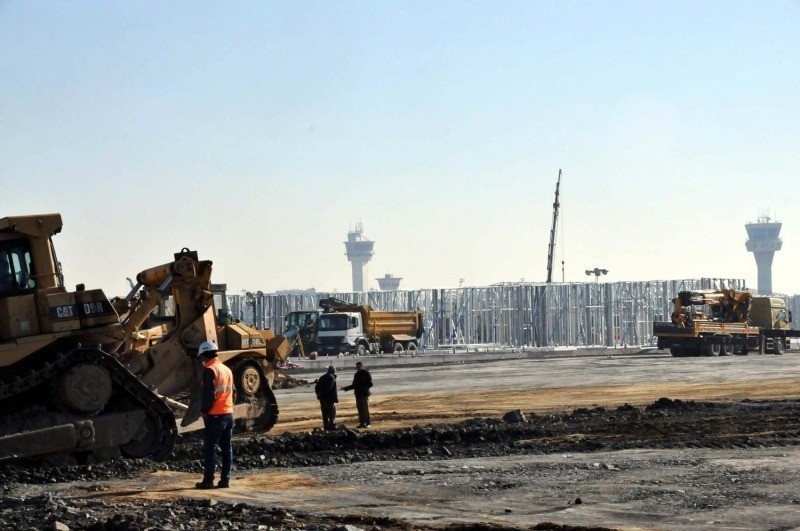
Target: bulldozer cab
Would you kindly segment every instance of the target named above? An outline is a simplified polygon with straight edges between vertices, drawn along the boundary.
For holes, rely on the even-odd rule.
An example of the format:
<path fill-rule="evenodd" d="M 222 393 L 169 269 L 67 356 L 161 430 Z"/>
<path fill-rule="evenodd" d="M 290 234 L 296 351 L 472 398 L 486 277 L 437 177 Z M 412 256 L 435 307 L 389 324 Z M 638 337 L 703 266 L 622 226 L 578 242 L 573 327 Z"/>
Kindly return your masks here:
<path fill-rule="evenodd" d="M 63 279 L 57 267 L 57 262 L 51 240 L 51 236 L 60 232 L 62 225 L 60 214 L 49 214 L 38 216 L 26 216 L 8 217 L 0 219 L 0 297 L 10 297 L 28 294 L 37 288 L 63 288 Z"/>
<path fill-rule="evenodd" d="M 63 280 L 57 269 L 54 250 L 50 238 L 61 230 L 61 217 L 57 213 L 39 216 L 26 216 L 8 217 L 0 219 L 0 340 L 10 340 L 38 334 L 41 328 L 40 318 L 34 294 L 43 289 L 52 292 L 63 291 Z"/>
<path fill-rule="evenodd" d="M 41 215 L 7 217 L 0 219 L 0 342 L 47 334 L 63 334 L 78 330 L 118 325 L 118 318 L 101 290 L 84 290 L 81 285 L 76 292 L 67 293 L 51 238 L 62 230 L 61 214 L 45 214 Z M 26 348 L 14 348 L 0 357 L 0 365 L 10 364 L 26 356 L 28 347 L 32 351 L 38 348 L 34 343 L 26 343 Z M 98 344 L 114 343 L 117 331 L 110 331 L 112 337 L 92 337 Z M 54 337 L 43 338 L 42 343 L 52 341 Z"/>

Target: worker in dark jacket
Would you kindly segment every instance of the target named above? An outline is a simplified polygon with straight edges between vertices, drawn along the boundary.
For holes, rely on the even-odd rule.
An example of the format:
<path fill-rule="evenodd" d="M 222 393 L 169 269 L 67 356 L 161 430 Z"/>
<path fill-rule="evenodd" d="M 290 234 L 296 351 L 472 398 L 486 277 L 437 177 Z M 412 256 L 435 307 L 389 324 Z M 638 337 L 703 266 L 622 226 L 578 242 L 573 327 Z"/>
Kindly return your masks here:
<path fill-rule="evenodd" d="M 315 388 L 316 396 L 320 403 L 323 422 L 323 428 L 326 430 L 336 430 L 335 420 L 336 416 L 336 404 L 338 401 L 338 396 L 336 382 L 336 372 L 335 367 L 331 365 L 328 368 L 326 373 L 318 379 Z"/>
<path fill-rule="evenodd" d="M 215 461 L 216 446 L 219 444 L 222 456 L 222 468 L 218 488 L 228 488 L 231 474 L 233 454 L 231 441 L 234 421 L 233 410 L 236 394 L 231 370 L 218 359 L 218 347 L 214 342 L 206 341 L 199 346 L 199 353 L 205 368 L 202 377 L 201 400 L 201 411 L 205 426 L 204 449 L 204 476 L 202 482 L 196 483 L 196 489 L 214 489 Z"/>
<path fill-rule="evenodd" d="M 343 391 L 354 390 L 359 418 L 359 423 L 358 428 L 366 428 L 370 426 L 369 397 L 371 393 L 370 389 L 373 385 L 371 376 L 368 370 L 364 368 L 362 362 L 356 362 L 356 371 L 351 385 L 341 388 Z"/>

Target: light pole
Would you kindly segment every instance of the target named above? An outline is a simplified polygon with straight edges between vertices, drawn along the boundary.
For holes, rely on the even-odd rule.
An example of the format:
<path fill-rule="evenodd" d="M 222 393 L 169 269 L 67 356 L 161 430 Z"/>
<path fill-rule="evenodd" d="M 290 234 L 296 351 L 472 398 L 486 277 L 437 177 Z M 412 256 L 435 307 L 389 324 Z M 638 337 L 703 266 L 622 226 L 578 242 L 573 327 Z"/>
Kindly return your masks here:
<path fill-rule="evenodd" d="M 595 275 L 595 282 L 599 282 L 599 276 L 608 274 L 608 270 L 599 268 L 595 268 L 590 270 L 586 270 L 585 273 L 588 276 L 593 275 L 591 274 Z"/>

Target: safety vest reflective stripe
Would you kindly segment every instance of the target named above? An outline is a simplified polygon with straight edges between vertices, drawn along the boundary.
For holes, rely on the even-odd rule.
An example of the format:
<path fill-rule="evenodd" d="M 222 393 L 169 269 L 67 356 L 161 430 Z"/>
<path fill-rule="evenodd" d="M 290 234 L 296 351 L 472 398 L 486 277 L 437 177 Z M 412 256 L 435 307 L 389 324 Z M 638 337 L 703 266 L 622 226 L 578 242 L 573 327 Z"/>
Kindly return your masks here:
<path fill-rule="evenodd" d="M 212 415 L 223 415 L 233 413 L 233 376 L 231 370 L 216 358 L 214 358 L 204 365 L 213 371 L 215 378 L 215 397 L 214 402 L 209 412 Z"/>

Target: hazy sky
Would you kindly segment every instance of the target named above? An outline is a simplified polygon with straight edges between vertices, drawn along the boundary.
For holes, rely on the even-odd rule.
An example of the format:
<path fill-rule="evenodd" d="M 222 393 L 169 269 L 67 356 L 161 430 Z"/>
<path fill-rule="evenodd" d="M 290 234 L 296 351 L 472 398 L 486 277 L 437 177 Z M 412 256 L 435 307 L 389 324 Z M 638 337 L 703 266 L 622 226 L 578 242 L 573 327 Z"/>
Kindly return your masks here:
<path fill-rule="evenodd" d="M 215 281 L 228 283 L 233 291 L 309 288 L 350 291 L 351 279 L 343 243 L 350 226 L 361 220 L 366 236 L 378 242 L 366 275 L 372 288 L 385 272 L 404 278 L 401 288 L 483 285 L 503 281 L 544 281 L 555 184 L 559 168 L 564 172 L 557 262 L 565 259 L 566 281 L 586 281 L 584 270 L 598 266 L 610 270 L 607 281 L 718 277 L 744 278 L 756 288 L 756 263 L 745 247 L 745 224 L 767 211 L 783 223 L 784 249 L 775 255 L 772 286 L 779 292 L 800 294 L 800 5 L 797 1 L 743 2 L 412 2 L 0 2 L 0 216 L 60 211 L 66 224 L 56 243 L 67 281 L 105 289 L 109 296 L 127 291 L 126 277 L 172 259 L 172 254 L 186 246 L 215 262 Z"/>

